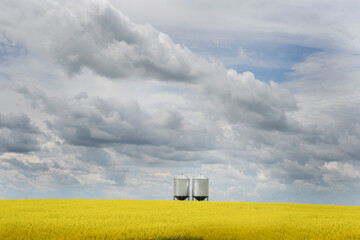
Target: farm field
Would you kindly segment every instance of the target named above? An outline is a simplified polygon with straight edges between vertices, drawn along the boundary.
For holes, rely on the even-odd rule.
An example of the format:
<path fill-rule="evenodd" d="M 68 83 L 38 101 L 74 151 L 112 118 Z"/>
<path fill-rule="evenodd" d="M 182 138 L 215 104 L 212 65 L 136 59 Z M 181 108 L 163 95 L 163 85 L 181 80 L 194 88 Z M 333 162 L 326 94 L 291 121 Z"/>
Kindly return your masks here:
<path fill-rule="evenodd" d="M 143 200 L 0 200 L 0 239 L 360 239 L 360 207 L 353 207 L 322 205 L 266 203 L 216 202 L 147 201 Z"/>

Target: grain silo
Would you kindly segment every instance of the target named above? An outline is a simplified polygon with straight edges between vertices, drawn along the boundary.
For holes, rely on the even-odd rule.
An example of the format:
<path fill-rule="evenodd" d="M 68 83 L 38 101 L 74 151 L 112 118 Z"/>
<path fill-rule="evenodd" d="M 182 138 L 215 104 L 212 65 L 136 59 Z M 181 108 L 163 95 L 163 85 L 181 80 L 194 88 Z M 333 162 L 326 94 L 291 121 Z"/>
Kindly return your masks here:
<path fill-rule="evenodd" d="M 208 202 L 209 192 L 209 179 L 201 174 L 200 175 L 192 179 L 192 200 L 194 200 L 194 198 L 198 201 L 202 201 L 206 199 Z"/>
<path fill-rule="evenodd" d="M 182 174 L 174 177 L 173 184 L 174 191 L 173 194 L 173 199 L 176 200 L 184 200 L 188 199 L 189 201 L 190 185 L 190 178 Z"/>

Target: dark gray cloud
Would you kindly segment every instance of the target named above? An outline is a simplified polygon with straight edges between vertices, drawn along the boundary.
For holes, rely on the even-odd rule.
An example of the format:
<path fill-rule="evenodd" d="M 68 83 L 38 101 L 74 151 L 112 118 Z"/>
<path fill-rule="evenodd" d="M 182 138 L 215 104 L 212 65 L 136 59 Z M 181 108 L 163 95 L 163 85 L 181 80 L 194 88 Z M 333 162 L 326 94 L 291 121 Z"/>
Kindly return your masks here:
<path fill-rule="evenodd" d="M 28 155 L 5 153 L 0 158 L 0 165 L 1 179 L 9 188 L 13 188 L 21 191 L 34 190 L 43 188 L 48 189 L 57 184 L 62 185 L 77 184 L 79 182 L 72 172 L 62 166 L 62 164 L 52 159 L 48 158 L 41 159 L 33 155 Z"/>
<path fill-rule="evenodd" d="M 39 133 L 39 132 L 38 128 L 30 123 L 30 119 L 24 114 L 17 114 L 19 115 L 10 114 L 6 115 L 2 114 L 0 116 L 0 126 L 3 128 L 13 129 L 17 129 L 28 133 Z"/>
<path fill-rule="evenodd" d="M 28 192 L 33 192 L 40 195 L 45 192 L 51 195 L 57 194 L 57 192 L 62 192 L 65 194 L 64 188 L 76 189 L 87 188 L 95 190 L 92 195 L 94 196 L 105 186 L 119 186 L 124 184 L 125 177 L 127 172 L 127 168 L 121 167 L 117 162 L 112 162 L 111 166 L 104 164 L 104 155 L 107 161 L 112 161 L 106 152 L 100 149 L 76 149 L 81 154 L 71 155 L 66 153 L 60 156 L 40 158 L 36 155 L 32 154 L 23 155 L 25 154 L 6 153 L 0 156 L 0 187 L 3 186 L 7 189 L 12 189 L 14 193 L 21 194 L 25 194 Z M 77 196 L 76 192 L 71 194 L 72 197 Z"/>
<path fill-rule="evenodd" d="M 109 154 L 109 153 L 104 150 L 99 148 L 94 148 L 90 147 L 88 148 L 84 148 L 81 152 L 81 156 L 80 154 L 79 160 L 101 166 L 107 166 L 111 165 L 111 158 Z"/>
<path fill-rule="evenodd" d="M 29 117 L 24 114 L 0 114 L 0 152 L 13 152 L 24 153 L 41 149 L 39 141 L 42 136 L 42 134 L 38 128 L 34 125 L 30 121 Z"/>
<path fill-rule="evenodd" d="M 79 97 L 79 94 L 74 98 L 70 100 L 65 99 L 49 98 L 39 90 L 30 90 L 26 87 L 17 85 L 15 89 L 43 111 L 53 116 L 54 120 L 46 120 L 45 122 L 48 128 L 54 132 L 68 144 L 78 146 L 102 148 L 108 147 L 116 149 L 120 152 L 130 150 L 130 146 L 136 146 L 142 148 L 140 152 L 149 147 L 164 147 L 163 151 L 167 152 L 186 151 L 194 151 L 214 149 L 215 145 L 215 136 L 213 131 L 200 126 L 201 123 L 197 124 L 184 123 L 182 114 L 175 110 L 162 109 L 155 114 L 151 114 L 141 109 L 137 102 L 130 102 L 124 105 L 113 99 L 104 99 L 99 97 Z M 148 152 L 159 156 L 157 158 L 168 156 L 160 151 L 150 151 Z M 169 156 L 179 155 L 178 153 L 172 153 L 168 155 L 170 159 L 177 159 Z M 81 96 L 85 95 L 85 93 L 80 93 Z"/>

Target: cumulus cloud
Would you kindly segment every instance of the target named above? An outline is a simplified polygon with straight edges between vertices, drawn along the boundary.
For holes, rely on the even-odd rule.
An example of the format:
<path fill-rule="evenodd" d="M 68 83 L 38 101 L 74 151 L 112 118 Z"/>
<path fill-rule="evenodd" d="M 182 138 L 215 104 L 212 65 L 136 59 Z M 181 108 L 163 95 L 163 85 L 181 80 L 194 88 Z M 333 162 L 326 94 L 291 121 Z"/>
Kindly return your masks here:
<path fill-rule="evenodd" d="M 37 156 L 26 155 L 22 154 L 6 153 L 0 156 L 0 171 L 2 172 L 1 176 L 1 182 L 5 184 L 5 186 L 16 189 L 25 191 L 28 190 L 33 190 L 38 188 L 42 188 L 49 189 L 49 184 L 69 184 L 78 183 L 77 179 L 72 173 L 67 171 L 63 169 L 61 165 L 55 161 L 51 159 L 41 159 Z"/>
<path fill-rule="evenodd" d="M 101 192 L 101 188 L 105 186 L 120 186 L 124 184 L 127 169 L 113 162 L 111 167 L 95 162 L 88 158 L 82 159 L 88 156 L 90 150 L 85 150 L 77 149 L 78 153 L 74 155 L 69 152 L 65 152 L 60 155 L 53 154 L 45 158 L 40 158 L 38 155 L 30 154 L 6 153 L 0 156 L 0 185 L 6 189 L 14 191 L 12 194 L 18 194 L 32 198 L 42 196 L 50 196 L 56 194 L 63 197 L 67 194 L 71 197 L 79 197 L 83 194 L 84 189 L 91 189 L 92 193 L 88 193 L 87 197 L 95 197 L 97 193 Z M 66 188 L 74 190 L 81 190 L 77 193 L 75 192 L 67 192 Z M 98 153 L 95 157 L 99 157 L 102 153 Z M 94 154 L 93 150 L 90 154 Z"/>
<path fill-rule="evenodd" d="M 201 109 L 207 109 L 212 112 L 211 116 L 218 119 L 225 118 L 228 122 L 233 124 L 240 123 L 244 123 L 255 128 L 261 128 L 265 130 L 272 130 L 285 131 L 296 130 L 295 121 L 288 118 L 287 113 L 297 110 L 297 104 L 291 93 L 274 82 L 270 82 L 270 85 L 257 80 L 252 72 L 247 72 L 240 74 L 230 68 L 226 75 L 213 79 L 209 79 L 199 86 L 200 98 L 196 100 L 197 103 L 202 104 Z"/>
<path fill-rule="evenodd" d="M 36 126 L 32 124 L 28 116 L 24 114 L 0 114 L 0 152 L 11 152 L 24 153 L 41 149 L 40 148 L 40 139 L 42 135 L 41 131 Z"/>
<path fill-rule="evenodd" d="M 0 49 L 9 65 L 2 67 L 0 77 L 7 75 L 5 82 L 13 84 L 7 95 L 15 107 L 22 108 L 26 114 L 0 114 L 0 151 L 5 153 L 0 156 L 0 187 L 22 191 L 57 191 L 63 185 L 92 197 L 88 192 L 97 189 L 99 196 L 131 198 L 165 198 L 171 193 L 171 175 L 183 170 L 196 176 L 200 171 L 211 177 L 211 193 L 216 200 L 281 201 L 310 202 L 323 195 L 322 202 L 340 191 L 350 196 L 352 188 L 358 186 L 360 130 L 357 119 L 359 110 L 358 85 L 357 57 L 344 54 L 316 53 L 293 67 L 292 81 L 285 84 L 260 82 L 251 72 L 239 73 L 214 60 L 208 61 L 199 57 L 184 46 L 176 44 L 165 34 L 158 31 L 148 24 L 135 24 L 106 1 L 50 1 L 33 3 L 2 2 L 1 27 L 7 34 Z M 6 69 L 21 51 L 37 60 L 41 70 L 52 64 L 49 72 L 35 73 L 31 71 L 19 79 L 20 71 Z M 140 104 L 136 98 L 125 101 L 113 92 L 129 86 L 126 81 L 133 84 L 127 96 L 139 96 L 138 89 L 148 88 L 147 96 L 154 104 Z M 183 97 L 181 104 L 169 102 L 169 94 Z M 239 55 L 244 59 L 251 57 L 250 53 L 240 47 Z M 67 74 L 51 75 L 51 71 L 61 72 L 63 68 Z M 102 92 L 93 89 L 106 84 Z M 40 141 L 43 131 L 49 136 Z M 158 90 L 167 94 L 155 96 Z M 58 193 L 75 196 L 62 190 Z M 32 120 L 40 124 L 37 128 Z M 6 107 L 7 112 L 14 111 Z"/>
<path fill-rule="evenodd" d="M 289 124 L 285 114 L 290 111 L 296 110 L 296 104 L 292 96 L 274 82 L 269 86 L 255 79 L 252 73 L 248 72 L 243 75 L 231 70 L 227 71 L 222 65 L 216 62 L 208 62 L 198 57 L 187 48 L 173 43 L 169 37 L 147 25 L 136 25 L 107 2 L 73 3 L 67 2 L 60 5 L 56 2 L 33 6 L 29 10 L 40 9 L 48 9 L 40 12 L 42 14 L 34 15 L 33 11 L 29 16 L 35 19 L 32 29 L 36 32 L 47 32 L 48 34 L 39 35 L 40 39 L 24 38 L 18 31 L 10 31 L 13 35 L 23 41 L 31 49 L 37 49 L 36 44 L 47 44 L 45 50 L 59 63 L 64 66 L 70 74 L 79 72 L 84 65 L 99 74 L 110 78 L 137 77 L 146 78 L 150 77 L 159 80 L 188 82 L 191 80 L 199 82 L 200 93 L 204 100 L 204 105 L 215 106 L 220 115 L 226 115 L 228 121 L 243 121 L 269 129 L 287 129 Z M 60 26 L 54 31 L 50 26 Z M 86 8 L 78 7 L 86 4 Z M 53 11 L 56 6 L 57 11 Z"/>
<path fill-rule="evenodd" d="M 54 1 L 40 2 L 25 5 L 21 2 L 14 2 L 10 4 L 4 4 L 7 13 L 1 19 L 4 29 L 12 37 L 26 45 L 33 52 L 49 55 L 71 75 L 81 72 L 84 67 L 88 68 L 99 74 L 109 78 L 117 79 L 122 78 L 154 78 L 159 80 L 189 82 L 193 81 L 198 77 L 207 73 L 203 66 L 207 65 L 209 70 L 214 66 L 198 57 L 185 47 L 173 43 L 169 36 L 156 30 L 149 24 L 142 25 L 134 23 L 120 12 L 105 1 L 77 1 L 76 3 L 69 1 L 60 2 Z M 20 19 L 13 17 L 18 8 L 26 8 L 29 24 Z M 12 18 L 5 18 L 12 14 Z"/>
<path fill-rule="evenodd" d="M 175 110 L 160 109 L 155 114 L 151 114 L 141 108 L 137 102 L 130 102 L 126 104 L 121 103 L 113 99 L 106 99 L 98 97 L 93 98 L 84 93 L 80 93 L 72 99 L 60 99 L 47 97 L 44 92 L 37 90 L 31 90 L 24 86 L 18 85 L 14 89 L 31 101 L 34 106 L 38 106 L 41 110 L 54 117 L 54 120 L 46 120 L 47 128 L 53 131 L 68 144 L 77 146 L 94 147 L 112 147 L 120 151 L 126 146 L 133 146 L 144 147 L 143 151 L 154 154 L 158 151 L 146 151 L 145 148 L 159 148 L 157 155 L 166 157 L 166 152 L 179 151 L 192 151 L 213 149 L 215 145 L 215 137 L 214 133 L 205 127 L 201 127 L 201 123 L 195 124 L 185 123 L 180 113 Z M 175 159 L 170 155 L 177 155 L 177 153 L 171 153 L 168 157 Z M 160 151 L 161 147 L 169 148 Z"/>

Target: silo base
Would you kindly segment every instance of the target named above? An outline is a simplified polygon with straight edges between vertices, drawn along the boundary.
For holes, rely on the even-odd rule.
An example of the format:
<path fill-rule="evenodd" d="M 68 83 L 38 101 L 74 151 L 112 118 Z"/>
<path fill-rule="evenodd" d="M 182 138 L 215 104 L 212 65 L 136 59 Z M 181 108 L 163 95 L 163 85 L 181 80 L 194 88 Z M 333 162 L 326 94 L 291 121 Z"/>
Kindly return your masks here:
<path fill-rule="evenodd" d="M 195 198 L 196 201 L 208 201 L 209 197 L 208 199 L 208 196 L 193 196 L 192 198 L 193 202 Z"/>
<path fill-rule="evenodd" d="M 188 200 L 189 201 L 190 200 L 189 196 L 173 196 L 173 200 L 177 200 L 182 201 Z"/>

